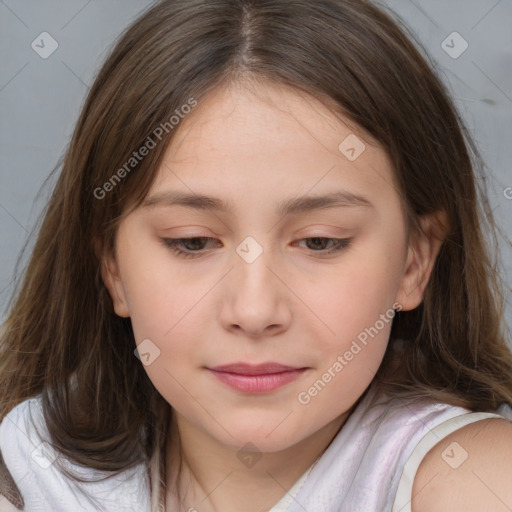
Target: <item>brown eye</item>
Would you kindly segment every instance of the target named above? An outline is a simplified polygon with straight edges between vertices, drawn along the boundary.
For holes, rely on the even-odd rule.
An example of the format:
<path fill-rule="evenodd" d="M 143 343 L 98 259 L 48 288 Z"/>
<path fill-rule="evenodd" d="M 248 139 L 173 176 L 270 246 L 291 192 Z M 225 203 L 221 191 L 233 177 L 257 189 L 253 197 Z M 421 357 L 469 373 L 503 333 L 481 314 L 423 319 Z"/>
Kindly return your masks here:
<path fill-rule="evenodd" d="M 307 248 L 313 252 L 317 252 L 323 254 L 327 254 L 327 255 L 339 252 L 347 248 L 351 244 L 351 239 L 342 239 L 322 237 L 309 237 L 311 238 L 306 238 L 300 241 L 306 241 Z M 328 250 L 329 242 L 333 242 Z"/>
<path fill-rule="evenodd" d="M 199 257 L 202 253 L 206 242 L 216 240 L 209 237 L 192 237 L 190 238 L 177 238 L 179 239 L 162 238 L 163 244 L 174 252 L 180 257 L 189 258 Z"/>

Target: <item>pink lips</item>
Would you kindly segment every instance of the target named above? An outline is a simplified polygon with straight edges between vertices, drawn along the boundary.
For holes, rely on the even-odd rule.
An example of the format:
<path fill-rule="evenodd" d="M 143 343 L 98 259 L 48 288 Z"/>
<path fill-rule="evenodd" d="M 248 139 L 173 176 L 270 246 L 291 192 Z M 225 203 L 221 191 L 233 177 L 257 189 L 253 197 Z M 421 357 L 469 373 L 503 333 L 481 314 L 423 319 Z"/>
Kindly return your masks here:
<path fill-rule="evenodd" d="M 239 391 L 251 393 L 258 393 L 269 392 L 279 388 L 301 376 L 307 368 L 292 367 L 271 362 L 258 365 L 251 365 L 244 363 L 240 363 L 218 366 L 207 369 L 218 379 L 232 388 Z"/>

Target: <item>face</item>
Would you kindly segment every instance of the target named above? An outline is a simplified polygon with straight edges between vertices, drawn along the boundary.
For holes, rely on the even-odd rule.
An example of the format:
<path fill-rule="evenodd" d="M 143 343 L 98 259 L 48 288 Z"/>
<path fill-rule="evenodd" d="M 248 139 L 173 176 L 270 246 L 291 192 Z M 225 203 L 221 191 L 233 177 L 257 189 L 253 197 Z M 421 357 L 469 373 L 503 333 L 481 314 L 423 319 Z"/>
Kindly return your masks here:
<path fill-rule="evenodd" d="M 255 92 L 242 86 L 219 89 L 200 102 L 179 127 L 144 204 L 132 212 L 120 224 L 116 241 L 117 256 L 106 258 L 102 273 L 118 315 L 131 318 L 134 334 L 148 374 L 158 391 L 182 418 L 219 442 L 237 449 L 250 442 L 263 451 L 283 450 L 314 434 L 349 410 L 371 382 L 384 356 L 391 328 L 393 308 L 408 310 L 418 305 L 436 253 L 427 239 L 407 238 L 406 224 L 390 164 L 383 149 L 336 117 L 319 102 L 287 88 L 266 84 Z M 215 201 L 183 200 L 189 194 L 213 197 L 227 209 L 215 208 Z"/>

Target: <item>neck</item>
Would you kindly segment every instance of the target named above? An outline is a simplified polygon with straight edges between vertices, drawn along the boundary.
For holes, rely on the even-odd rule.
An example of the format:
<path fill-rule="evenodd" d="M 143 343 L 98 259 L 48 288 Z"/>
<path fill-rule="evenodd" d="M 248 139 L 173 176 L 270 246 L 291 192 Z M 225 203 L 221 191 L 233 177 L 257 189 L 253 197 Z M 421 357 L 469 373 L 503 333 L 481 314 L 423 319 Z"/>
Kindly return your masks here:
<path fill-rule="evenodd" d="M 352 408 L 309 437 L 290 447 L 281 451 L 269 453 L 240 452 L 217 441 L 175 411 L 172 416 L 166 452 L 167 510 L 191 512 L 238 512 L 242 510 L 249 512 L 258 512 L 270 510 L 319 457 L 323 454 L 352 412 Z"/>

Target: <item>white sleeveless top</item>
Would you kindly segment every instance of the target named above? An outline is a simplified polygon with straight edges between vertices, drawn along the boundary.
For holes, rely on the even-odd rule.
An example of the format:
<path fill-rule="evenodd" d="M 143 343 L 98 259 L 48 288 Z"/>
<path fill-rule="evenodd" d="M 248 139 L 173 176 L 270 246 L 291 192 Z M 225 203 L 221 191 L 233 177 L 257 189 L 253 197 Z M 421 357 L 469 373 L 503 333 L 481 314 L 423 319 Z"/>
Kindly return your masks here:
<path fill-rule="evenodd" d="M 286 494 L 269 512 L 301 512 L 305 510 L 328 512 L 411 512 L 410 504 L 414 477 L 423 458 L 432 447 L 452 432 L 470 423 L 488 418 L 501 417 L 512 421 L 512 409 L 504 404 L 494 413 L 473 413 L 466 409 L 427 400 L 408 402 L 395 398 L 385 404 L 382 396 L 371 408 L 368 403 L 372 395 L 371 390 L 357 406 L 327 449 Z M 78 483 L 72 481 L 59 472 L 54 461 L 57 455 L 45 441 L 49 436 L 43 423 L 39 398 L 33 398 L 16 406 L 0 424 L 0 452 L 3 456 L 5 465 L 24 498 L 24 512 L 98 512 L 150 512 L 149 479 L 145 465 L 140 465 L 104 482 Z M 62 462 L 85 476 L 99 476 L 105 473 L 82 469 L 61 458 Z M 2 495 L 2 482 L 0 482 L 0 512 L 15 510 Z M 36 431 L 34 424 L 38 425 L 40 436 Z"/>

